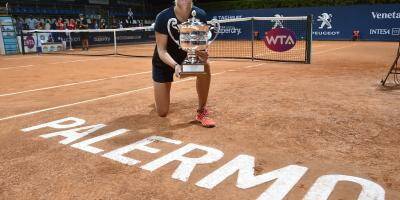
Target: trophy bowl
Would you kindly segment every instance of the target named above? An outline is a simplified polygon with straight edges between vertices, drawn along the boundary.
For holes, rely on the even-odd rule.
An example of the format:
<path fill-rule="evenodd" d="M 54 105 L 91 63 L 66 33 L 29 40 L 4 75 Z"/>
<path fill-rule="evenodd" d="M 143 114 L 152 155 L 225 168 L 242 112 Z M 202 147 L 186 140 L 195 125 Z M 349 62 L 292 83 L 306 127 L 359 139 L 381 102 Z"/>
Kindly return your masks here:
<path fill-rule="evenodd" d="M 178 24 L 177 18 L 171 18 L 168 22 L 168 32 L 174 42 L 183 50 L 187 52 L 187 56 L 181 65 L 181 75 L 195 75 L 202 74 L 206 73 L 205 68 L 205 63 L 200 60 L 196 55 L 195 51 L 206 51 L 208 46 L 216 39 L 219 33 L 220 26 L 219 22 L 215 19 L 211 20 L 211 25 L 205 24 L 195 17 L 197 12 L 193 9 L 192 14 L 193 17 L 188 19 L 188 21 Z M 171 31 L 171 27 L 177 30 L 179 34 L 179 40 L 175 39 Z M 213 39 L 211 39 L 212 35 L 211 31 L 215 31 L 215 35 Z"/>

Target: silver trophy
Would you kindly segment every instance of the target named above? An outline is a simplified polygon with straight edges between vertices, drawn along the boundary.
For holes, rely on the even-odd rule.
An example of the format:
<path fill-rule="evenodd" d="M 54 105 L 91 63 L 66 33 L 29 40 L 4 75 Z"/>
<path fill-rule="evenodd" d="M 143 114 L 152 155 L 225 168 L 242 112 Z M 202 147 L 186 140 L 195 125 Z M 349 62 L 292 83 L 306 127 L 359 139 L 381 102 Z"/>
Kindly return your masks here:
<path fill-rule="evenodd" d="M 171 18 L 168 22 L 168 30 L 169 34 L 174 42 L 182 49 L 187 52 L 187 56 L 181 65 L 181 75 L 194 75 L 206 73 L 205 71 L 204 62 L 200 61 L 197 57 L 195 53 L 197 51 L 206 50 L 208 46 L 216 39 L 219 33 L 220 27 L 219 22 L 215 19 L 211 20 L 211 25 L 205 24 L 195 17 L 197 12 L 193 9 L 192 14 L 193 17 L 188 19 L 188 21 L 183 23 L 179 24 L 176 18 Z M 180 35 L 178 40 L 175 39 L 171 31 L 171 27 L 177 30 Z M 212 40 L 212 35 L 211 31 L 216 32 L 214 37 Z"/>

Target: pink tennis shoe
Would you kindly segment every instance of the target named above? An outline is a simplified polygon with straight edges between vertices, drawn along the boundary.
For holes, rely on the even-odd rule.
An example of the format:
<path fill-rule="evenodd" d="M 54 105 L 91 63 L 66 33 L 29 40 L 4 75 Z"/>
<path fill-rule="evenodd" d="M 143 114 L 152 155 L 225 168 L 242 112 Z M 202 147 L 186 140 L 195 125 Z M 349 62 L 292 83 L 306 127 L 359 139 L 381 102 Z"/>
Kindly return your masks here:
<path fill-rule="evenodd" d="M 196 120 L 197 121 L 201 123 L 203 127 L 210 128 L 212 128 L 216 126 L 216 125 L 215 121 L 210 118 L 209 117 L 209 111 L 205 108 L 202 109 L 197 111 Z"/>

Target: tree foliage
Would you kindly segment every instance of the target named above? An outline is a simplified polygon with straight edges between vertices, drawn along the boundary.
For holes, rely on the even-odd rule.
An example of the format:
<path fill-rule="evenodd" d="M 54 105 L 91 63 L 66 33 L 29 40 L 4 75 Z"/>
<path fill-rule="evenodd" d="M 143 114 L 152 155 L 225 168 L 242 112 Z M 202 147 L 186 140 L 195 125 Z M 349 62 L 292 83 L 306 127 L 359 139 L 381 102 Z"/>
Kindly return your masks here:
<path fill-rule="evenodd" d="M 326 6 L 335 6 L 346 5 L 369 4 L 382 4 L 399 3 L 399 0 L 232 0 L 230 1 L 218 1 L 202 3 L 199 1 L 198 5 L 207 10 L 224 10 L 247 9 L 251 9 L 272 8 L 282 8 L 303 7 Z"/>

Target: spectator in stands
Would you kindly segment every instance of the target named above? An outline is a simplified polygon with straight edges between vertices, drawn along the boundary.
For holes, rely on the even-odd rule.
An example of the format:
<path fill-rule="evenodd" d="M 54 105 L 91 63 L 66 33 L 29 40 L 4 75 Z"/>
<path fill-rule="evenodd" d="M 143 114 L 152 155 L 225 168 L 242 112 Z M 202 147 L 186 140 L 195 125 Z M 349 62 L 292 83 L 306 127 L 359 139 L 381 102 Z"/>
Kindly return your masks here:
<path fill-rule="evenodd" d="M 88 43 L 89 37 L 89 33 L 87 32 L 82 32 L 80 33 L 80 37 L 82 44 L 82 50 L 88 50 L 89 48 L 89 41 Z M 87 21 L 84 17 L 83 14 L 78 15 L 80 16 L 80 20 L 79 27 L 80 30 L 84 30 L 88 29 L 88 25 Z"/>
<path fill-rule="evenodd" d="M 59 18 L 57 22 L 56 23 L 57 30 L 65 30 L 65 26 L 64 22 L 62 18 Z"/>
<path fill-rule="evenodd" d="M 66 19 L 62 22 L 64 22 L 64 26 L 67 30 L 67 27 L 69 23 L 69 19 Z"/>
<path fill-rule="evenodd" d="M 127 18 L 128 22 L 128 24 L 130 27 L 133 23 L 133 12 L 131 8 L 129 8 L 128 15 L 128 20 Z"/>
<path fill-rule="evenodd" d="M 44 28 L 44 27 L 43 23 L 39 21 L 37 24 L 36 29 L 39 30 L 43 30 Z"/>
<path fill-rule="evenodd" d="M 25 19 L 25 25 L 26 25 L 25 29 L 29 29 L 29 24 L 31 20 L 32 19 L 28 17 L 26 18 Z"/>
<path fill-rule="evenodd" d="M 36 27 L 38 20 L 37 19 L 32 17 L 33 18 L 29 18 L 28 21 L 28 25 L 30 30 L 32 30 L 36 29 Z"/>
<path fill-rule="evenodd" d="M 91 29 L 99 29 L 99 27 L 98 23 L 96 19 L 93 19 L 91 25 Z"/>
<path fill-rule="evenodd" d="M 51 19 L 46 19 L 45 26 L 45 30 L 50 30 L 51 29 L 50 20 Z"/>
<path fill-rule="evenodd" d="M 111 28 L 116 29 L 118 28 L 118 20 L 113 16 L 111 21 L 112 23 Z"/>
<path fill-rule="evenodd" d="M 66 28 L 64 22 L 65 21 L 61 18 L 60 17 L 56 23 L 56 29 L 59 30 L 65 30 Z M 55 36 L 56 41 L 65 41 L 66 35 L 65 33 L 56 33 Z"/>
<path fill-rule="evenodd" d="M 56 20 L 53 18 L 50 22 L 51 31 L 52 30 L 56 30 L 57 29 Z"/>
<path fill-rule="evenodd" d="M 74 19 L 70 19 L 68 24 L 67 27 L 69 30 L 75 30 L 76 28 L 76 24 Z"/>
<path fill-rule="evenodd" d="M 130 25 L 135 27 L 138 26 L 138 20 L 133 19 L 132 25 Z"/>
<path fill-rule="evenodd" d="M 18 18 L 17 21 L 16 28 L 18 33 L 20 33 L 23 29 L 24 31 L 24 22 L 22 18 Z"/>
<path fill-rule="evenodd" d="M 107 27 L 105 20 L 106 19 L 101 19 L 100 25 L 100 29 L 106 29 Z"/>

